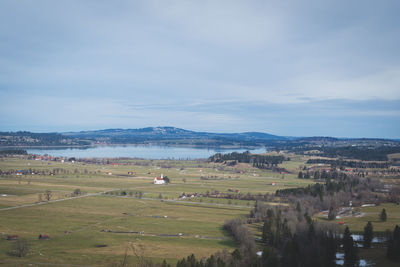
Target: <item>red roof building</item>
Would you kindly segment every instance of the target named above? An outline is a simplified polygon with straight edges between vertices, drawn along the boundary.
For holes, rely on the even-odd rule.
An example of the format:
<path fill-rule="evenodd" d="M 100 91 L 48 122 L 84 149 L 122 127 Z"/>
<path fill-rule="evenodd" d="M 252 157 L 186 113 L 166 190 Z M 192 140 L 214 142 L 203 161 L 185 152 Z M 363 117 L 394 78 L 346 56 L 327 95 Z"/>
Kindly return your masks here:
<path fill-rule="evenodd" d="M 8 235 L 7 238 L 7 240 L 18 240 L 18 235 Z"/>

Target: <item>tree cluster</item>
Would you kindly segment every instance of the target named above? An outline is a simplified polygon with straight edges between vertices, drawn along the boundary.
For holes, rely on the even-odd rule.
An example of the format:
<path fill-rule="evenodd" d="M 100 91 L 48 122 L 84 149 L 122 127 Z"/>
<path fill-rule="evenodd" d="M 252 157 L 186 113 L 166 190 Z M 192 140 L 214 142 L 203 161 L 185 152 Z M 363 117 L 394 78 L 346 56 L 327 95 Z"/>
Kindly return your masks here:
<path fill-rule="evenodd" d="M 387 258 L 392 261 L 396 262 L 400 262 L 400 227 L 397 225 L 396 225 L 393 231 L 389 236 L 387 254 Z"/>
<path fill-rule="evenodd" d="M 256 154 L 252 154 L 251 155 L 249 151 L 248 151 L 241 153 L 235 152 L 224 154 L 218 153 L 214 155 L 209 158 L 209 161 L 212 162 L 220 163 L 234 160 L 235 161 L 242 163 L 248 163 L 255 164 L 256 167 L 260 164 L 272 166 L 276 166 L 286 160 L 286 161 L 291 159 L 290 158 L 286 158 L 283 156 L 260 155 Z"/>
<path fill-rule="evenodd" d="M 319 158 L 315 159 L 310 159 L 305 163 L 310 164 L 318 164 L 322 163 L 323 164 L 330 164 L 332 168 L 350 167 L 351 168 L 380 168 L 384 169 L 389 167 L 391 165 L 387 162 L 370 162 L 354 161 L 344 160 L 326 159 Z"/>
<path fill-rule="evenodd" d="M 350 159 L 356 159 L 368 161 L 387 161 L 388 159 L 387 154 L 400 153 L 400 146 L 375 146 L 371 147 L 357 146 L 345 146 L 343 147 L 313 147 L 305 148 L 303 147 L 299 149 L 303 151 L 307 150 L 310 151 L 314 150 L 319 152 L 315 155 L 332 158 L 336 158 L 340 157 Z"/>
<path fill-rule="evenodd" d="M 326 170 L 319 171 L 319 170 L 314 171 L 310 171 L 306 170 L 308 171 L 300 171 L 298 174 L 298 178 L 301 179 L 311 179 L 309 178 L 318 179 L 331 179 L 338 180 L 336 179 L 343 180 L 345 179 L 349 176 L 345 173 L 336 171 L 331 171 L 327 172 Z"/>
<path fill-rule="evenodd" d="M 26 150 L 16 149 L 11 149 L 7 150 L 0 150 L 0 155 L 26 155 L 27 153 L 27 151 Z"/>
<path fill-rule="evenodd" d="M 273 266 L 291 267 L 292 266 L 335 266 L 336 253 L 339 243 L 338 236 L 333 229 L 327 229 L 311 220 L 307 213 L 301 214 L 301 208 L 297 205 L 296 210 L 297 216 L 290 216 L 290 212 L 282 213 L 282 209 L 268 209 L 266 213 L 266 217 L 264 221 L 262 232 L 262 239 L 266 247 L 267 255 L 263 255 L 263 263 L 274 262 Z M 266 267 L 271 265 L 262 265 Z"/>
<path fill-rule="evenodd" d="M 358 266 L 359 261 L 358 250 L 358 249 L 352 237 L 348 227 L 346 227 L 343 238 L 342 243 L 343 243 L 344 255 L 344 266 L 349 267 Z"/>

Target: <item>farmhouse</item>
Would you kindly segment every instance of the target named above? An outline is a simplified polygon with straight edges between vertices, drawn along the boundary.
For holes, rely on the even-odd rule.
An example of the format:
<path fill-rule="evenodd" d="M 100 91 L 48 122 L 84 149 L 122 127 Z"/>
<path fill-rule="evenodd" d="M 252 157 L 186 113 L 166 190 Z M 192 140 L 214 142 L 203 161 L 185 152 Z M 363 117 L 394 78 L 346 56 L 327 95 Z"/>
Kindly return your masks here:
<path fill-rule="evenodd" d="M 163 175 L 162 173 L 160 177 L 155 177 L 154 180 L 154 184 L 165 184 L 164 177 L 163 179 Z"/>
<path fill-rule="evenodd" d="M 18 240 L 18 235 L 8 235 L 7 238 L 7 240 Z"/>

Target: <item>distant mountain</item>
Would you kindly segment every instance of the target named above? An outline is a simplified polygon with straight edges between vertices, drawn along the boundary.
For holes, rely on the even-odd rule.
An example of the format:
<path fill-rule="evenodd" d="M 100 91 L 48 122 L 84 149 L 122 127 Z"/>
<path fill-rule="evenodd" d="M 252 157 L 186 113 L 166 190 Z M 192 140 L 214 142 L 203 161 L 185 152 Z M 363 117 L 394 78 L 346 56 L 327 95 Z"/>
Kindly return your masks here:
<path fill-rule="evenodd" d="M 319 136 L 316 136 L 312 137 L 301 137 L 296 139 L 297 141 L 312 142 L 334 142 L 340 140 L 337 138 L 331 137 Z"/>
<path fill-rule="evenodd" d="M 267 147 L 271 149 L 281 150 L 298 151 L 328 147 L 344 147 L 355 146 L 359 147 L 400 146 L 400 142 L 386 139 L 373 139 L 361 138 L 357 139 L 345 138 L 321 137 L 287 137 L 258 132 L 228 133 L 197 132 L 174 127 L 147 127 L 138 129 L 110 129 L 87 131 L 55 133 L 35 133 L 23 131 L 19 132 L 0 132 L 0 147 L 31 146 L 55 146 L 59 147 L 82 146 L 90 146 L 102 144 L 107 145 L 117 144 L 121 145 L 130 144 L 154 144 L 176 146 L 219 147 Z"/>
<path fill-rule="evenodd" d="M 208 143 L 224 143 L 223 140 L 227 143 L 238 142 L 244 142 L 250 145 L 254 143 L 254 145 L 261 141 L 282 140 L 286 140 L 286 137 L 284 137 L 258 132 L 230 133 L 215 133 L 191 131 L 174 127 L 146 127 L 148 128 L 134 129 L 109 129 L 92 131 L 70 132 L 60 133 L 64 136 L 70 138 L 81 138 L 99 142 L 122 143 L 134 143 L 147 141 L 184 140 L 202 141 Z"/>

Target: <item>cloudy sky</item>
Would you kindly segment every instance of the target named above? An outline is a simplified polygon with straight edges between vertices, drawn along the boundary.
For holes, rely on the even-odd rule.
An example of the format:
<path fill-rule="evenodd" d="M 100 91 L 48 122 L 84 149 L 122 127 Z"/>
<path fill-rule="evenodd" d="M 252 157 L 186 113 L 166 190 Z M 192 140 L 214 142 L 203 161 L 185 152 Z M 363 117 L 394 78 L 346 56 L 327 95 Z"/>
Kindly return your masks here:
<path fill-rule="evenodd" d="M 137 128 L 149 126 L 173 126 L 193 130 L 225 132 L 259 131 L 288 136 L 316 136 L 400 138 L 400 0 L 361 0 L 253 1 L 215 0 L 211 1 L 127 0 L 59 0 L 1 0 L 0 5 L 0 131 L 28 130 L 37 132 L 82 130 L 112 128 Z"/>

